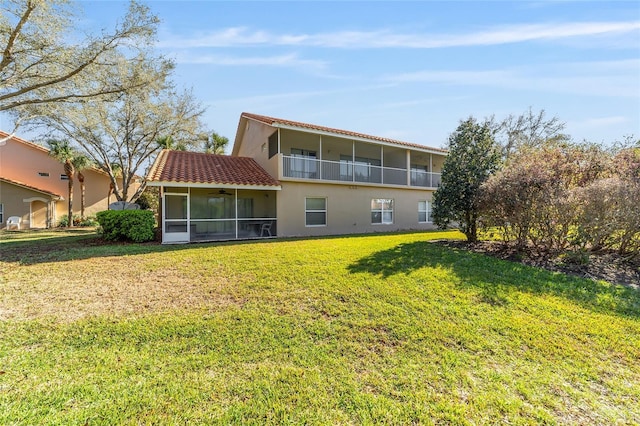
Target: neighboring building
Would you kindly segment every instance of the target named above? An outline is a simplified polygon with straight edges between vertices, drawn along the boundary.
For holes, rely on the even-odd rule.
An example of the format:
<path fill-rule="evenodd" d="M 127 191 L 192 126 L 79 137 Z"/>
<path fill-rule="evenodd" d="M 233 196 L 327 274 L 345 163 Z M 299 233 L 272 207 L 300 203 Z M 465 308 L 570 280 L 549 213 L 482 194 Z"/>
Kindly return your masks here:
<path fill-rule="evenodd" d="M 0 146 L 0 228 L 5 228 L 7 217 L 16 216 L 21 217 L 21 229 L 40 228 L 47 228 L 56 226 L 61 217 L 68 213 L 68 181 L 61 163 L 49 155 L 49 150 L 41 146 L 17 137 L 12 137 Z M 83 170 L 85 178 L 85 215 L 89 216 L 108 208 L 110 185 L 108 174 L 96 169 Z M 74 214 L 80 214 L 80 184 L 76 178 L 74 182 L 74 191 L 73 206 Z M 0 131 L 0 139 L 9 135 Z M 116 201 L 112 195 L 110 201 Z"/>
<path fill-rule="evenodd" d="M 247 113 L 242 113 L 231 156 L 164 151 L 157 158 L 148 177 L 148 185 L 161 187 L 163 242 L 183 242 L 221 239 L 307 236 L 431 229 L 431 199 L 440 182 L 440 172 L 446 156 L 445 150 L 347 131 Z"/>

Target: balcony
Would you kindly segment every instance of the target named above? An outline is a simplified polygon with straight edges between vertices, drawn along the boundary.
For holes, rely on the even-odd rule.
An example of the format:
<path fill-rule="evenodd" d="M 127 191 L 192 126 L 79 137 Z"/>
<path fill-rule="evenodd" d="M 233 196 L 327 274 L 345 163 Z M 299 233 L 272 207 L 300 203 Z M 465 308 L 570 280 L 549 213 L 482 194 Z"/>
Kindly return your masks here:
<path fill-rule="evenodd" d="M 311 157 L 291 156 L 282 155 L 283 165 L 282 171 L 283 177 L 308 180 L 315 180 L 341 182 L 372 183 L 405 186 L 409 185 L 418 187 L 433 188 L 439 186 L 442 174 L 410 169 L 379 166 L 355 162 L 320 160 Z"/>

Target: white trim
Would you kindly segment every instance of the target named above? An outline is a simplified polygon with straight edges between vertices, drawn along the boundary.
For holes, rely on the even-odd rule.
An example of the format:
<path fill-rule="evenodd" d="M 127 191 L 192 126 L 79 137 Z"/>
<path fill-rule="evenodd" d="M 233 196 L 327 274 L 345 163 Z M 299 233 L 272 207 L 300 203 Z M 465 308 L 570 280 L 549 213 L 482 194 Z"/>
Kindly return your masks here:
<path fill-rule="evenodd" d="M 281 185 L 276 186 L 258 185 L 238 185 L 228 184 L 206 183 L 192 183 L 165 181 L 148 181 L 147 186 L 157 187 L 164 186 L 190 188 L 213 188 L 236 189 L 240 190 L 244 189 L 255 190 L 269 190 L 278 191 L 282 189 Z"/>
<path fill-rule="evenodd" d="M 328 197 L 324 196 L 305 196 L 304 199 L 305 228 L 318 227 L 328 227 Z M 313 224 L 311 225 L 307 224 L 307 213 L 325 213 L 325 224 Z M 323 210 L 311 210 L 307 209 L 307 199 L 323 199 L 325 202 L 325 206 Z"/>
<path fill-rule="evenodd" d="M 380 209 L 375 209 L 372 207 L 370 207 L 370 213 L 379 212 L 380 214 L 380 218 L 381 222 L 375 222 L 371 221 L 371 225 L 375 226 L 378 225 L 393 225 L 395 222 L 395 212 L 394 214 L 395 206 L 395 199 L 391 198 L 372 198 L 371 200 L 372 204 L 374 200 L 390 201 L 392 206 L 391 209 L 385 209 L 382 205 Z M 384 221 L 384 212 L 391 212 L 392 219 L 389 223 Z"/>
<path fill-rule="evenodd" d="M 185 243 L 190 242 L 190 225 L 189 221 L 190 217 L 190 212 L 189 208 L 190 200 L 190 192 L 185 193 L 162 193 L 162 243 Z M 176 219 L 166 219 L 166 211 L 167 205 L 166 198 L 167 196 L 176 197 L 181 196 L 186 198 L 186 205 L 187 209 L 186 214 L 186 218 Z M 166 228 L 167 220 L 169 223 L 174 222 L 186 222 L 186 232 L 166 232 Z M 168 234 L 170 238 L 166 238 Z"/>
<path fill-rule="evenodd" d="M 418 223 L 421 224 L 428 224 L 433 223 L 432 219 L 430 222 L 432 208 L 431 201 L 427 200 L 419 200 L 418 203 Z M 426 220 L 424 221 L 420 221 L 420 213 L 425 213 L 425 216 Z M 420 203 L 424 203 L 422 202 L 426 203 L 425 208 L 426 206 L 426 210 L 421 210 L 420 207 Z"/>
<path fill-rule="evenodd" d="M 23 202 L 27 203 L 31 203 L 33 201 L 40 201 L 46 203 L 48 203 L 53 200 L 49 199 L 48 199 L 41 197 L 31 197 L 29 198 L 23 199 Z"/>

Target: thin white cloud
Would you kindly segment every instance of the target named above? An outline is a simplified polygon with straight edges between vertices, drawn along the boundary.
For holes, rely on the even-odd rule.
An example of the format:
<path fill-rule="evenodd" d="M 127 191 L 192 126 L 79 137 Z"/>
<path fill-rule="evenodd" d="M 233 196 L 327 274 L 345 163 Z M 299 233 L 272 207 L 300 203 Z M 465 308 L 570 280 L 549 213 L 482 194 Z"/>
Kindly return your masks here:
<path fill-rule="evenodd" d="M 628 122 L 628 117 L 620 116 L 610 116 L 606 117 L 602 117 L 590 118 L 582 121 L 569 123 L 575 127 L 592 128 L 609 127 L 619 125 Z"/>
<path fill-rule="evenodd" d="M 640 31 L 640 21 L 623 21 L 621 22 L 578 22 L 512 25 L 493 28 L 465 34 L 440 34 L 434 33 L 412 34 L 397 33 L 390 30 L 362 31 L 341 31 L 311 34 L 278 34 L 260 30 L 255 30 L 245 27 L 233 27 L 210 33 L 197 34 L 191 37 L 167 36 L 158 44 L 162 48 L 196 48 L 219 47 L 260 46 L 270 45 L 275 46 L 299 46 L 337 48 L 405 48 L 423 49 L 471 46 L 496 45 L 542 40 L 555 40 L 582 37 L 617 35 Z"/>
<path fill-rule="evenodd" d="M 410 84 L 418 82 L 464 86 L 487 86 L 502 89 L 542 91 L 557 93 L 568 93 L 580 95 L 630 98 L 640 98 L 640 79 L 638 72 L 640 61 L 631 60 L 627 61 L 541 64 L 535 66 L 490 70 L 424 70 L 408 73 L 404 73 L 386 77 L 382 81 L 398 84 Z"/>
<path fill-rule="evenodd" d="M 301 67 L 319 69 L 324 69 L 327 65 L 326 61 L 302 59 L 295 54 L 290 54 L 270 56 L 252 57 L 244 57 L 216 55 L 179 54 L 175 56 L 176 63 L 191 64 L 209 64 L 223 66 L 264 66 L 287 67 Z"/>
<path fill-rule="evenodd" d="M 207 104 L 219 106 L 223 105 L 227 107 L 232 106 L 237 106 L 241 107 L 254 104 L 263 104 L 268 105 L 274 102 L 323 97 L 333 96 L 337 94 L 341 94 L 368 91 L 392 87 L 395 85 L 387 82 L 382 84 L 359 86 L 354 86 L 325 90 L 300 91 L 296 92 L 288 92 L 232 98 L 222 99 L 207 102 Z"/>

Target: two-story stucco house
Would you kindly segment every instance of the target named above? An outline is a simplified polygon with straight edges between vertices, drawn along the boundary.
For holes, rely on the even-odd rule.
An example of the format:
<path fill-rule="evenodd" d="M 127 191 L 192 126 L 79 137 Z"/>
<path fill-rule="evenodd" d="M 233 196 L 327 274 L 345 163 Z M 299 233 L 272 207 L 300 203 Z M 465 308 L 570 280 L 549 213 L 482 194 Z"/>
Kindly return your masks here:
<path fill-rule="evenodd" d="M 337 129 L 248 113 L 242 113 L 231 156 L 165 151 L 158 156 L 148 176 L 148 185 L 161 187 L 163 242 L 182 242 L 226 239 L 330 235 L 434 228 L 430 217 L 432 195 L 439 185 L 445 150 Z"/>
<path fill-rule="evenodd" d="M 7 218 L 16 216 L 20 218 L 20 229 L 48 228 L 56 225 L 60 218 L 68 213 L 68 181 L 61 163 L 49 155 L 49 149 L 18 137 L 11 137 L 0 145 L 0 228 L 5 227 Z M 108 208 L 110 185 L 109 177 L 102 171 L 91 168 L 83 172 L 85 179 L 85 215 L 93 215 L 97 212 Z M 74 214 L 80 214 L 80 184 L 76 181 L 74 187 Z M 0 131 L 0 138 L 7 138 L 8 134 Z M 111 201 L 115 201 L 113 196 Z"/>

